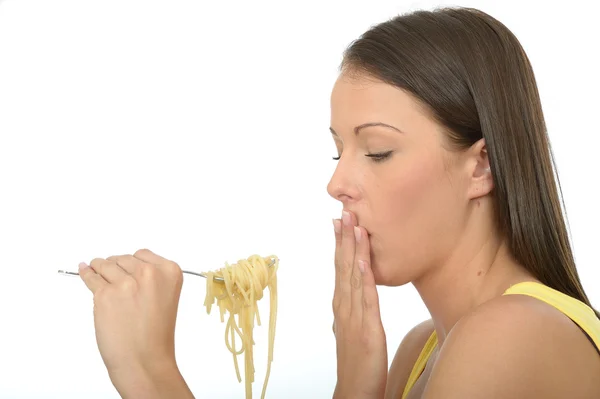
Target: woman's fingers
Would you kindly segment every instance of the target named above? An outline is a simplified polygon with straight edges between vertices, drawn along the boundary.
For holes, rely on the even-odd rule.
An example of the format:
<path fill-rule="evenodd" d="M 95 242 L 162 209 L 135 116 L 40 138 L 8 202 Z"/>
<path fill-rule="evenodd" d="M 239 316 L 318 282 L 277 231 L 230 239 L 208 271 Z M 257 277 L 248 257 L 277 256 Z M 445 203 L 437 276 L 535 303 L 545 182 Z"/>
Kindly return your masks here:
<path fill-rule="evenodd" d="M 352 290 L 351 282 L 355 256 L 354 217 L 350 212 L 343 211 L 342 222 L 342 232 L 341 255 L 341 259 L 339 268 L 340 288 L 339 294 L 340 296 L 340 303 L 341 311 L 345 313 L 350 311 Z"/>
<path fill-rule="evenodd" d="M 381 326 L 381 319 L 378 295 L 376 284 L 372 269 L 370 259 L 364 262 L 364 272 L 362 272 L 363 298 L 362 296 L 363 308 L 363 322 L 370 326 Z"/>
<path fill-rule="evenodd" d="M 341 255 L 342 233 L 342 223 L 340 219 L 334 219 L 333 221 L 335 237 L 335 258 L 334 262 L 335 266 L 335 285 L 333 301 L 333 308 L 334 312 L 338 310 L 340 299 L 340 294 L 339 296 L 340 286 L 340 271 Z"/>
<path fill-rule="evenodd" d="M 363 297 L 364 285 L 363 281 L 364 263 L 370 259 L 370 252 L 368 236 L 366 230 L 359 226 L 354 226 L 355 248 L 354 263 L 352 271 L 351 283 L 352 289 L 351 293 L 352 309 L 352 313 L 360 317 L 363 311 Z"/>
<path fill-rule="evenodd" d="M 112 284 L 117 282 L 125 278 L 131 277 L 130 275 L 114 261 L 101 258 L 96 258 L 90 262 L 90 266 L 93 268 L 96 273 L 100 275 L 108 282 Z"/>
<path fill-rule="evenodd" d="M 335 256 L 336 274 L 336 284 L 334 293 L 333 306 L 336 317 L 351 317 L 356 320 L 363 320 L 365 313 L 369 312 L 368 319 L 379 320 L 379 307 L 376 287 L 370 264 L 370 246 L 368 233 L 362 226 L 356 226 L 356 217 L 351 213 L 344 210 L 342 220 L 334 219 L 334 226 L 336 242 Z"/>
<path fill-rule="evenodd" d="M 90 266 L 79 271 L 80 276 L 88 288 L 94 293 L 102 286 L 108 284 L 114 284 L 119 282 L 123 282 L 128 279 L 135 278 L 146 266 L 151 267 L 159 266 L 163 270 L 172 270 L 182 274 L 180 267 L 175 263 L 157 255 L 146 249 L 142 249 L 137 251 L 134 255 L 128 255 L 112 256 L 105 259 L 101 258 L 96 258 L 90 262 Z"/>
<path fill-rule="evenodd" d="M 129 255 L 112 256 L 106 259 L 114 262 L 129 274 L 135 277 L 137 274 L 141 266 L 144 262 L 137 258 L 132 255 L 127 254 Z"/>
<path fill-rule="evenodd" d="M 80 278 L 82 279 L 89 290 L 94 294 L 95 294 L 98 289 L 103 286 L 109 284 L 102 276 L 98 274 L 91 267 L 87 266 L 86 267 L 80 268 L 79 271 Z"/>

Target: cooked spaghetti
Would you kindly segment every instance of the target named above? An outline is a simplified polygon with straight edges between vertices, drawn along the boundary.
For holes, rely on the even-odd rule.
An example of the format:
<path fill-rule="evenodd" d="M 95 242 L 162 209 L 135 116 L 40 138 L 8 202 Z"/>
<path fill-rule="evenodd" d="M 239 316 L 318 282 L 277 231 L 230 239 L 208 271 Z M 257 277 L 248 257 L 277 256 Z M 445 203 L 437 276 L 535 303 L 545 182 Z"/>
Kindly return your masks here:
<path fill-rule="evenodd" d="M 261 399 L 265 396 L 273 358 L 273 352 L 277 312 L 277 272 L 279 260 L 276 256 L 264 257 L 253 255 L 247 259 L 243 259 L 232 265 L 226 263 L 225 267 L 213 272 L 206 272 L 207 280 L 205 303 L 208 315 L 216 299 L 220 312 L 221 322 L 224 322 L 225 313 L 229 311 L 225 332 L 225 338 L 226 346 L 232 354 L 238 381 L 241 382 L 237 356 L 244 353 L 246 399 L 251 399 L 255 372 L 253 354 L 253 347 L 254 343 L 253 334 L 254 321 L 261 325 L 257 302 L 263 297 L 264 289 L 268 286 L 270 299 L 269 332 L 268 365 L 262 391 Z M 236 344 L 236 334 L 242 343 L 239 349 Z M 221 277 L 224 281 L 215 281 L 213 277 Z"/>

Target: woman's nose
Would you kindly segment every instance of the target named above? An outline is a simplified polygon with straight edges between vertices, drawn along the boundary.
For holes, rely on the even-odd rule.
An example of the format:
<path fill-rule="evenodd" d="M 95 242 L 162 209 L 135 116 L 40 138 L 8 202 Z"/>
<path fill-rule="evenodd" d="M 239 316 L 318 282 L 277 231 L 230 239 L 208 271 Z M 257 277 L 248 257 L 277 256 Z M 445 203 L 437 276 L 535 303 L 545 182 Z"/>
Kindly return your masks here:
<path fill-rule="evenodd" d="M 358 192 L 356 188 L 356 183 L 352 177 L 353 173 L 348 173 L 344 170 L 338 165 L 335 171 L 327 186 L 327 193 L 333 198 L 344 203 L 356 199 Z"/>

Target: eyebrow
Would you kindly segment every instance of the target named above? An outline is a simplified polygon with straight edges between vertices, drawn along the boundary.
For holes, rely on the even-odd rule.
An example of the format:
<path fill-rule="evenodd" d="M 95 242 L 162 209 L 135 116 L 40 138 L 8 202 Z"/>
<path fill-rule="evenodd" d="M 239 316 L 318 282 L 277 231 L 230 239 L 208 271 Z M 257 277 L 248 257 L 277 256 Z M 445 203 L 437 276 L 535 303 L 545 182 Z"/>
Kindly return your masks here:
<path fill-rule="evenodd" d="M 385 123 L 379 122 L 368 122 L 370 123 L 366 123 L 356 126 L 354 129 L 354 134 L 357 135 L 359 134 L 361 129 L 369 127 L 378 126 L 380 126 L 392 129 L 400 133 L 404 133 L 399 129 L 391 125 Z M 334 135 L 338 136 L 338 135 L 334 130 L 332 127 L 329 127 L 330 132 Z"/>

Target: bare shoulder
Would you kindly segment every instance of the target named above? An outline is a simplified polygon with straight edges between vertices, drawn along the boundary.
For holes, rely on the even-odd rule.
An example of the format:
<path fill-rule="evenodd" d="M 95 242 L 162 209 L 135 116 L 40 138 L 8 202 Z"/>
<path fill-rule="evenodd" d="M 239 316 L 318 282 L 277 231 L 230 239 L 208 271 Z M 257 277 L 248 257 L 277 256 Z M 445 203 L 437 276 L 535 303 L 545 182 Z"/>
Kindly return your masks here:
<path fill-rule="evenodd" d="M 402 393 L 414 364 L 426 342 L 434 330 L 433 320 L 429 319 L 420 323 L 411 329 L 405 336 L 401 342 L 397 350 L 389 370 L 385 398 L 398 398 Z"/>
<path fill-rule="evenodd" d="M 423 395 L 425 399 L 483 398 L 492 399 L 521 397 L 574 398 L 600 397 L 600 383 L 597 378 L 600 373 L 600 357 L 591 343 L 577 325 L 555 308 L 537 299 L 522 295 L 507 295 L 488 301 L 460 320 L 446 338 Z"/>

